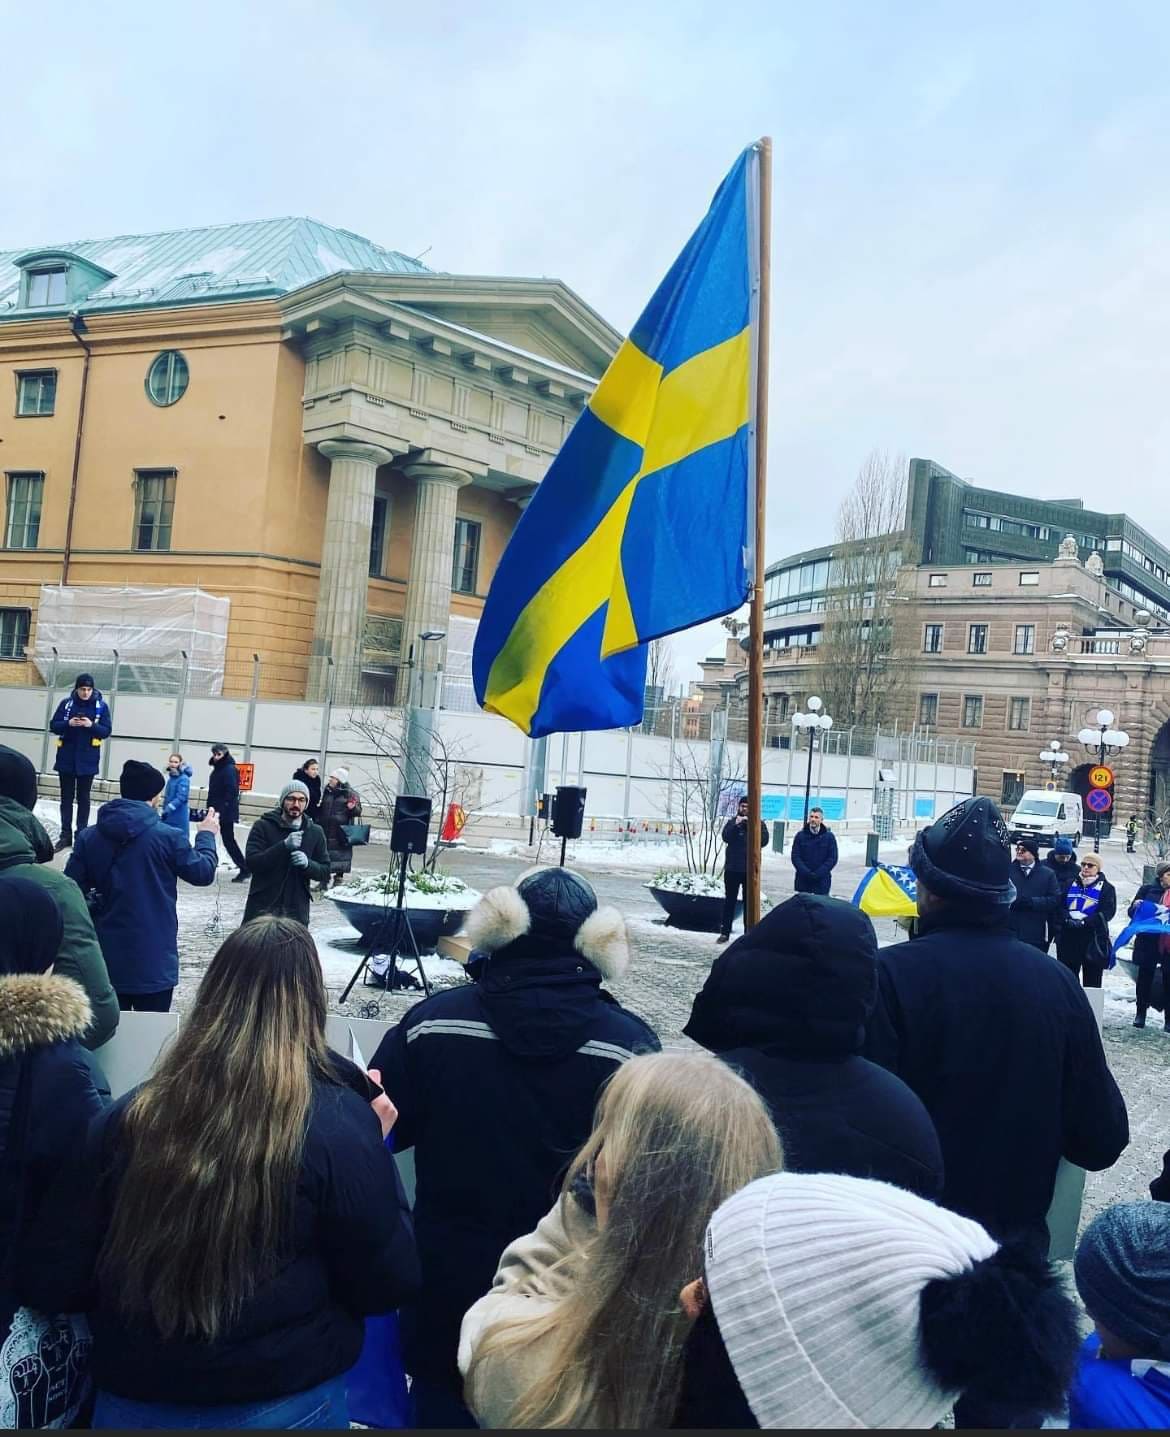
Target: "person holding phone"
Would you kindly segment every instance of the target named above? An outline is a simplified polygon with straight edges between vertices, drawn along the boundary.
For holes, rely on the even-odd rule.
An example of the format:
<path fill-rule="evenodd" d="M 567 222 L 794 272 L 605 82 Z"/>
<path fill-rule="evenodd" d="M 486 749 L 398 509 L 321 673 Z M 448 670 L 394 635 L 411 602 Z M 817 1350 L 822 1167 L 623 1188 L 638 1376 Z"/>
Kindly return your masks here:
<path fill-rule="evenodd" d="M 96 1428 L 347 1428 L 346 1376 L 363 1350 L 365 1316 L 390 1312 L 418 1290 L 419 1275 L 410 1212 L 386 1140 L 398 1116 L 376 1080 L 325 1045 L 327 998 L 316 948 L 303 924 L 266 916 L 232 933 L 209 965 L 191 1010 L 148 1079 L 92 1123 L 82 1152 L 50 1192 L 19 1255 L 15 1281 L 20 1301 L 47 1312 L 85 1312 L 91 1319 Z"/>
<path fill-rule="evenodd" d="M 724 825 L 721 836 L 726 847 L 724 878 L 725 898 L 719 935 L 716 941 L 720 944 L 728 942 L 740 893 L 745 892 L 748 863 L 748 819 L 749 807 L 747 798 L 743 797 L 738 802 L 736 815 Z M 768 827 L 761 821 L 760 828 L 760 847 L 766 847 L 768 840 Z"/>
<path fill-rule="evenodd" d="M 310 890 L 311 882 L 327 883 L 330 875 L 329 854 L 323 829 L 305 817 L 310 794 L 303 783 L 293 779 L 281 791 L 279 806 L 259 819 L 251 828 L 246 851 L 246 865 L 252 881 L 243 917 L 244 924 L 264 914 L 289 917 L 308 925 L 311 905 Z"/>

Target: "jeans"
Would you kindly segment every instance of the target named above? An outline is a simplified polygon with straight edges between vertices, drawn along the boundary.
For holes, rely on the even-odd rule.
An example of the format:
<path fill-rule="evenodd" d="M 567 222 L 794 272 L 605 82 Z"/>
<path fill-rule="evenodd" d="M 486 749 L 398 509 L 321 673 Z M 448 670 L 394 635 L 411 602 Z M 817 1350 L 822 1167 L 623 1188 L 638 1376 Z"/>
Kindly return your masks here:
<path fill-rule="evenodd" d="M 154 992 L 133 994 L 120 992 L 116 994 L 121 1011 L 157 1012 L 162 1013 L 169 1012 L 172 1000 L 173 987 Z"/>
<path fill-rule="evenodd" d="M 241 871 L 246 871 L 246 861 L 235 839 L 234 832 L 234 821 L 221 821 L 220 835 L 224 846 L 232 860 Z"/>
<path fill-rule="evenodd" d="M 59 773 L 61 830 L 62 837 L 68 837 L 83 830 L 88 824 L 90 811 L 90 793 L 94 775 L 82 776 L 64 773 Z M 76 793 L 77 817 L 76 830 L 73 823 L 73 806 Z"/>
<path fill-rule="evenodd" d="M 746 899 L 746 875 L 724 872 L 724 885 L 725 895 L 720 932 L 723 936 L 730 934 L 735 915 L 736 905 L 740 891 L 743 890 Z"/>
<path fill-rule="evenodd" d="M 259 1429 L 282 1430 L 348 1428 L 348 1416 L 345 1376 L 339 1376 L 307 1391 L 253 1403 L 222 1405 L 204 1404 L 192 1405 L 140 1402 L 98 1390 L 91 1427 L 139 1430 L 164 1429 Z"/>

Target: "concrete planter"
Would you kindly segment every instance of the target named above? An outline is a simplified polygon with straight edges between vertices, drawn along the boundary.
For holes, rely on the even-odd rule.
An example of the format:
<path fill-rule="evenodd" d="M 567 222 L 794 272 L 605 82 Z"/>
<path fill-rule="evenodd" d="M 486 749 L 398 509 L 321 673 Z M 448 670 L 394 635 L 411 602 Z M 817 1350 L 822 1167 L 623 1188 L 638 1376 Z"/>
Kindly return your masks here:
<path fill-rule="evenodd" d="M 455 935 L 463 924 L 468 908 L 437 909 L 433 908 L 411 908 L 408 895 L 405 907 L 420 953 L 434 953 L 439 937 Z M 394 932 L 394 920 L 390 917 L 395 911 L 394 902 L 385 903 L 339 897 L 336 891 L 328 895 L 346 919 L 367 942 L 385 923 L 384 934 L 387 941 L 393 940 Z M 409 938 L 403 933 L 404 948 L 409 952 Z"/>
<path fill-rule="evenodd" d="M 647 885 L 652 895 L 667 914 L 667 924 L 690 931 L 718 933 L 721 924 L 724 900 L 721 896 L 694 895 Z M 736 905 L 735 917 L 742 917 L 743 904 L 741 899 Z"/>

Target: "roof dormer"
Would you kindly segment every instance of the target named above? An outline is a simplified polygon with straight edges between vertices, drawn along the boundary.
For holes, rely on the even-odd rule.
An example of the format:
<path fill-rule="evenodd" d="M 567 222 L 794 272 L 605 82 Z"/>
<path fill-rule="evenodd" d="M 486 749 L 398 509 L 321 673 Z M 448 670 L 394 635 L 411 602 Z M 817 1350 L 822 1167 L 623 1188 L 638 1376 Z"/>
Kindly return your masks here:
<path fill-rule="evenodd" d="M 32 251 L 12 261 L 21 274 L 18 308 L 34 309 L 65 309 L 84 299 L 115 277 L 112 272 L 72 252 L 60 249 Z"/>

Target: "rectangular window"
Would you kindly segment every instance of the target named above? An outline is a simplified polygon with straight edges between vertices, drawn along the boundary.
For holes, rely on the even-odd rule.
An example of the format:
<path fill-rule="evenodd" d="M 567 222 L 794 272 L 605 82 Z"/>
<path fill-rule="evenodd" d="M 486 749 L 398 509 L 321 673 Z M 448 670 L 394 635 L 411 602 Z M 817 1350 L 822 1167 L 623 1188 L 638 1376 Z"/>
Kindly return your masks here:
<path fill-rule="evenodd" d="M 63 265 L 29 272 L 27 278 L 27 305 L 31 307 L 64 305 L 66 297 L 66 270 Z"/>
<path fill-rule="evenodd" d="M 1006 518 L 1001 518 L 999 526 L 1001 532 L 1008 534 L 1019 535 L 1023 533 L 1023 527 L 1022 522 Z"/>
<path fill-rule="evenodd" d="M 39 417 L 50 416 L 54 413 L 57 373 L 54 369 L 17 372 L 17 404 L 16 413 L 18 417 Z"/>
<path fill-rule="evenodd" d="M 1021 571 L 1019 574 L 1019 585 L 1027 587 L 1039 586 L 1040 580 L 1039 571 Z"/>
<path fill-rule="evenodd" d="M 388 498 L 383 495 L 374 495 L 369 560 L 369 576 L 378 577 L 383 574 L 388 508 Z"/>
<path fill-rule="evenodd" d="M 1002 772 L 1001 795 L 1001 804 L 1008 807 L 1014 807 L 1019 801 L 1024 791 L 1024 782 L 1025 774 L 1021 771 L 1012 771 L 1006 770 Z"/>
<path fill-rule="evenodd" d="M 478 522 L 456 518 L 451 588 L 457 592 L 475 594 L 477 587 L 481 526 Z"/>
<path fill-rule="evenodd" d="M 29 636 L 31 616 L 31 611 L 26 608 L 0 608 L 0 659 L 24 659 Z"/>
<path fill-rule="evenodd" d="M 972 581 L 974 587 L 988 587 L 992 586 L 992 573 L 989 571 L 980 571 L 973 574 Z"/>
<path fill-rule="evenodd" d="M 988 624 L 970 624 L 968 628 L 968 654 L 987 654 L 988 636 Z"/>
<path fill-rule="evenodd" d="M 1016 640 L 1012 647 L 1012 654 L 1034 654 L 1036 650 L 1036 624 L 1016 624 Z"/>
<path fill-rule="evenodd" d="M 944 628 L 943 624 L 928 624 L 924 626 L 923 647 L 923 653 L 942 653 Z"/>
<path fill-rule="evenodd" d="M 10 473 L 7 477 L 5 547 L 12 549 L 36 549 L 38 542 L 40 521 L 41 517 L 44 475 L 39 473 Z"/>
<path fill-rule="evenodd" d="M 928 584 L 930 588 L 943 587 L 947 586 L 947 575 L 944 573 L 931 573 L 929 577 Z"/>
<path fill-rule="evenodd" d="M 136 472 L 136 491 L 133 548 L 140 551 L 154 551 L 169 550 L 171 546 L 176 470 L 143 470 Z"/>
<path fill-rule="evenodd" d="M 938 693 L 922 693 L 919 700 L 918 723 L 920 727 L 933 727 L 937 725 Z"/>
<path fill-rule="evenodd" d="M 962 727 L 970 729 L 980 728 L 982 724 L 983 708 L 983 697 L 979 695 L 967 695 L 963 697 L 962 712 Z"/>
<path fill-rule="evenodd" d="M 1014 697 L 1009 700 L 1008 729 L 1013 732 L 1027 732 L 1030 727 L 1030 698 L 1024 697 Z"/>

